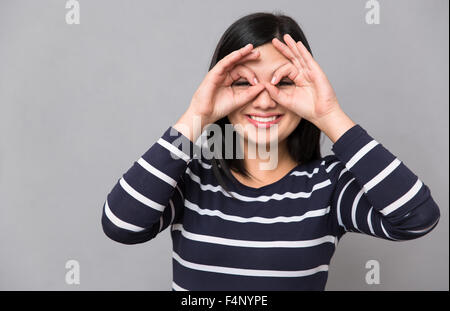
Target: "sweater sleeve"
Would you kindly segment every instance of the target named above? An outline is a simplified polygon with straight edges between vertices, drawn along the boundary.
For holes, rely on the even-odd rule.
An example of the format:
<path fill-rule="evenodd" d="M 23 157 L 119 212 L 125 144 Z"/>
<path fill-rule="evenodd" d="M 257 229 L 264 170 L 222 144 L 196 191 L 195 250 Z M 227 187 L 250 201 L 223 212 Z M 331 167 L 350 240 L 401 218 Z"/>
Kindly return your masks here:
<path fill-rule="evenodd" d="M 153 238 L 160 232 L 182 217 L 184 204 L 184 185 L 183 174 L 194 156 L 194 144 L 185 136 L 170 126 L 163 134 L 121 177 L 107 196 L 103 206 L 101 221 L 103 232 L 111 239 L 122 244 L 134 244 L 146 242 Z"/>
<path fill-rule="evenodd" d="M 332 150 L 335 154 L 324 157 L 327 172 L 333 177 L 335 187 L 332 197 L 331 208 L 339 229 L 341 237 L 345 232 L 356 232 L 394 241 L 399 241 L 415 239 L 425 235 L 436 227 L 440 218 L 439 208 L 433 199 L 429 188 L 401 161 L 367 133 L 360 125 L 357 124 L 348 130 L 333 144 Z"/>

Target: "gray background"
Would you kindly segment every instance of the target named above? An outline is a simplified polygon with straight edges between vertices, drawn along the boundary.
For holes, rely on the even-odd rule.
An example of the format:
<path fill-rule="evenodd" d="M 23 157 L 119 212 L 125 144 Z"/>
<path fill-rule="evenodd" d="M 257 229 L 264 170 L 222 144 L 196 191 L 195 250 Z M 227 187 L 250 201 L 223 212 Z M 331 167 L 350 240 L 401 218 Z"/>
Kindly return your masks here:
<path fill-rule="evenodd" d="M 0 290 L 171 290 L 171 243 L 168 229 L 148 243 L 130 246 L 113 242 L 103 234 L 100 221 L 103 201 L 118 179 L 185 111 L 193 94 L 206 73 L 215 47 L 221 35 L 229 25 L 241 16 L 258 11 L 282 11 L 297 20 L 305 32 L 317 60 L 331 81 L 344 111 L 401 160 L 429 186 L 442 214 L 439 226 L 427 236 L 407 242 L 393 242 L 349 232 L 340 243 L 331 263 L 327 290 L 448 290 L 448 216 L 449 196 L 448 187 L 449 139 L 448 45 L 449 4 L 447 0 L 381 1 L 381 18 L 379 26 L 365 23 L 365 1 L 242 1 L 165 1 L 81 0 L 81 25 L 66 25 L 65 0 L 0 0 Z M 65 284 L 65 262 L 71 259 L 79 260 L 81 268 L 81 285 Z M 380 285 L 367 285 L 365 263 L 372 259 L 379 260 L 381 267 Z M 331 154 L 329 137 L 323 136 L 323 155 Z"/>

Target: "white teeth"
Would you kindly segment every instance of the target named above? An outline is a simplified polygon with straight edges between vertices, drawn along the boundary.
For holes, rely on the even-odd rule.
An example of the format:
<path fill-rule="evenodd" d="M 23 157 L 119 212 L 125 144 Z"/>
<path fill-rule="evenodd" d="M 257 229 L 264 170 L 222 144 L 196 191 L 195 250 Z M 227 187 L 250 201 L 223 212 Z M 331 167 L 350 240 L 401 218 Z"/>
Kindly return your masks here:
<path fill-rule="evenodd" d="M 257 121 L 262 122 L 269 122 L 274 120 L 278 117 L 276 116 L 274 116 L 266 118 L 259 117 L 251 115 L 250 114 L 250 118 Z"/>

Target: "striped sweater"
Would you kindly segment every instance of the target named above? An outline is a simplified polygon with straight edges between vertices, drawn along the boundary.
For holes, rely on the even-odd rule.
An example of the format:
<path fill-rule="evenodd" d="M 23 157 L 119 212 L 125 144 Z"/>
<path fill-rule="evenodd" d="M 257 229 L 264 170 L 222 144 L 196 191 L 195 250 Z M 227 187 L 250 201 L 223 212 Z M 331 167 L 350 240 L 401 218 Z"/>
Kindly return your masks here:
<path fill-rule="evenodd" d="M 173 249 L 172 261 L 173 273 L 172 290 L 325 290 L 329 265 L 339 241 L 346 232 L 354 232 L 392 241 L 402 241 L 420 238 L 435 228 L 440 218 L 439 208 L 431 196 L 430 189 L 401 161 L 367 133 L 360 125 L 356 124 L 342 135 L 332 146 L 333 155 L 328 155 L 308 163 L 299 164 L 281 179 L 271 184 L 258 188 L 249 187 L 237 181 L 224 180 L 235 197 L 231 197 L 217 181 L 213 173 L 210 160 L 201 153 L 195 152 L 200 147 L 171 126 L 119 179 L 104 201 L 101 223 L 104 233 L 112 240 L 126 244 L 142 243 L 151 240 L 160 232 L 170 226 Z"/>

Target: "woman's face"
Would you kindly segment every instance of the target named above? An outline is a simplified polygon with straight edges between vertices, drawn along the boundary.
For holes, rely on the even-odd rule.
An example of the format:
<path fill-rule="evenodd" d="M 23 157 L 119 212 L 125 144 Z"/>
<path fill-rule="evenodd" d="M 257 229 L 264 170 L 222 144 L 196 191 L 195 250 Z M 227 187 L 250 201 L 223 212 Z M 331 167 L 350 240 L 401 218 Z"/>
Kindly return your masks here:
<path fill-rule="evenodd" d="M 271 97 L 268 91 L 264 89 L 251 101 L 241 108 L 234 111 L 228 115 L 228 119 L 245 142 L 251 141 L 254 144 L 267 144 L 276 142 L 280 143 L 289 136 L 299 124 L 301 117 L 274 101 Z M 276 69 L 290 61 L 276 49 L 271 43 L 254 48 L 260 51 L 259 59 L 248 61 L 242 64 L 254 72 L 259 82 L 259 83 L 270 82 Z M 286 76 L 282 78 L 277 86 L 280 90 L 288 94 L 294 90 L 295 86 L 294 82 Z M 234 92 L 241 92 L 252 86 L 245 77 L 241 77 L 231 85 Z M 267 117 L 276 116 L 276 120 L 271 122 Z M 264 119 L 255 119 L 259 116 Z"/>

